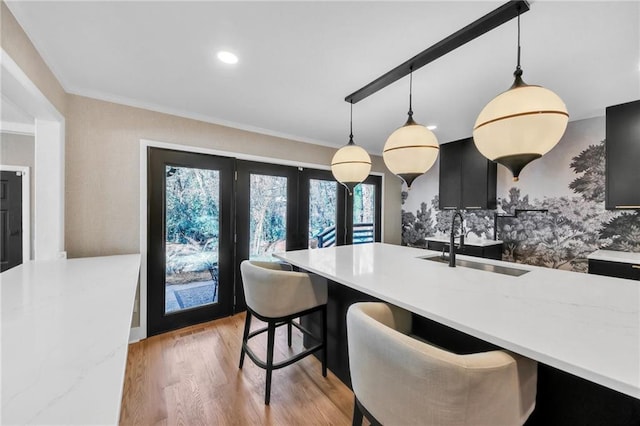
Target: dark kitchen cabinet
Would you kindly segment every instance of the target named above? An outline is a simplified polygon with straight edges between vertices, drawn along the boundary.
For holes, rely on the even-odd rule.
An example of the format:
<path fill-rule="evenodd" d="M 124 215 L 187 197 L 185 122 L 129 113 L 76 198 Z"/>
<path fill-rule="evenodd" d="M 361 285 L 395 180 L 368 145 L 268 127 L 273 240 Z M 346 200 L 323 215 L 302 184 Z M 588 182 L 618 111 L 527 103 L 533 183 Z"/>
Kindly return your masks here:
<path fill-rule="evenodd" d="M 458 247 L 456 242 L 456 253 L 476 257 L 491 259 L 502 260 L 502 252 L 503 246 L 501 243 L 487 246 L 480 246 L 465 244 L 461 251 Z M 442 252 L 443 250 L 448 251 L 449 243 L 438 241 L 427 240 L 427 249 Z"/>
<path fill-rule="evenodd" d="M 640 101 L 635 101 L 606 108 L 606 166 L 605 205 L 606 209 L 640 209 Z"/>
<path fill-rule="evenodd" d="M 440 146 L 439 162 L 440 160 L 439 175 L 439 209 L 454 209 L 460 207 L 461 203 L 461 199 L 462 175 L 461 171 L 462 165 L 461 161 L 462 155 L 462 144 L 455 142 L 444 144 Z"/>
<path fill-rule="evenodd" d="M 472 138 L 467 138 L 458 141 L 442 144 L 440 148 L 439 206 L 440 209 L 496 209 L 496 194 L 497 164 L 484 157 L 476 148 Z"/>
<path fill-rule="evenodd" d="M 588 264 L 588 270 L 589 274 L 594 274 L 620 278 L 632 279 L 640 281 L 640 264 L 635 264 L 629 263 L 608 261 L 592 259 L 589 259 Z"/>

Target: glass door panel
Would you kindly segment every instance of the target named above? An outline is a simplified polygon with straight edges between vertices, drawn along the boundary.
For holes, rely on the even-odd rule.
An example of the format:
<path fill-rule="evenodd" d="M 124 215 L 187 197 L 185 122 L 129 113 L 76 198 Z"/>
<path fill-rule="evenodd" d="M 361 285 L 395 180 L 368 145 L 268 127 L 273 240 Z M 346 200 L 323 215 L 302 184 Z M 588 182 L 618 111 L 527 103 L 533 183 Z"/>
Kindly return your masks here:
<path fill-rule="evenodd" d="M 165 209 L 165 314 L 218 302 L 218 267 L 220 216 L 219 211 L 220 189 L 220 171 L 212 170 L 165 165 L 166 172 L 165 195 L 166 204 Z"/>
<path fill-rule="evenodd" d="M 309 195 L 308 206 L 309 212 L 308 235 L 308 248 L 317 248 L 330 247 L 336 245 L 337 235 L 337 182 L 318 179 L 309 179 Z"/>
<path fill-rule="evenodd" d="M 150 148 L 148 152 L 148 243 L 147 266 L 147 332 L 149 336 L 231 314 L 233 299 L 233 181 L 234 159 L 186 152 Z"/>
<path fill-rule="evenodd" d="M 299 237 L 297 212 L 298 206 L 298 169 L 294 167 L 238 160 L 236 164 L 237 175 L 236 190 L 236 252 L 235 313 L 246 308 L 240 268 L 241 261 L 248 259 L 275 262 L 279 260 L 271 255 L 275 253 L 304 248 Z"/>
<path fill-rule="evenodd" d="M 370 175 L 365 181 L 355 187 L 352 196 L 347 204 L 346 215 L 350 222 L 346 224 L 347 231 L 347 235 L 346 239 L 347 243 L 358 244 L 381 241 L 381 216 L 382 180 L 380 176 Z"/>
<path fill-rule="evenodd" d="M 376 208 L 376 186 L 373 184 L 361 183 L 354 188 L 353 193 L 353 244 L 357 244 L 373 242 L 375 237 L 374 228 Z"/>
<path fill-rule="evenodd" d="M 251 173 L 250 178 L 250 186 L 249 207 L 250 211 L 249 254 L 249 258 L 253 260 L 270 261 L 278 260 L 272 257 L 272 253 L 286 251 L 287 231 L 287 188 L 288 184 L 286 176 L 274 176 Z"/>

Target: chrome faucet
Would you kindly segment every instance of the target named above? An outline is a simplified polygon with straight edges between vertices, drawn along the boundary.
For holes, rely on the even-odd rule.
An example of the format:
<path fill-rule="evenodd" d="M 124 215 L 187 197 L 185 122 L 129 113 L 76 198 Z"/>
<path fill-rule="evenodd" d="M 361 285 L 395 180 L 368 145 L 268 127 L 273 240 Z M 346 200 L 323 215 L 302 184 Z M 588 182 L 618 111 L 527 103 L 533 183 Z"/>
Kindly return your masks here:
<path fill-rule="evenodd" d="M 464 246 L 464 237 L 465 231 L 463 223 L 463 218 L 462 213 L 457 209 L 452 218 L 452 221 L 450 234 L 449 257 L 449 267 L 455 267 L 456 265 L 455 231 L 456 216 L 460 218 L 460 242 L 459 247 L 461 251 Z"/>

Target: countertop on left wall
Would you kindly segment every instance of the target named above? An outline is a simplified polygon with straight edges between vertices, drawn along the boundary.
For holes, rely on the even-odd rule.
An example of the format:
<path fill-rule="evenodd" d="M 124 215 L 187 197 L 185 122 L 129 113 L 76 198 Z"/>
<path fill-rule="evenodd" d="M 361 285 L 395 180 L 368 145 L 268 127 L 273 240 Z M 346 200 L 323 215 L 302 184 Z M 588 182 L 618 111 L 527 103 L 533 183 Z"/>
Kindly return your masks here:
<path fill-rule="evenodd" d="M 31 261 L 0 274 L 2 334 L 2 407 L 0 424 L 63 424 L 67 425 L 118 424 L 127 354 L 130 327 L 140 266 L 140 254 L 48 261 Z"/>

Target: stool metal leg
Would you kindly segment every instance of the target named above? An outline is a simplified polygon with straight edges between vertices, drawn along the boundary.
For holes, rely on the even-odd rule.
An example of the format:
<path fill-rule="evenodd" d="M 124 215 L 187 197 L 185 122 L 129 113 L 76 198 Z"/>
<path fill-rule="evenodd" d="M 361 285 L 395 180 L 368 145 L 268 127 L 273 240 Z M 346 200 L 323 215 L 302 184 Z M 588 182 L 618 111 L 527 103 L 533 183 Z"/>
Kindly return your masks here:
<path fill-rule="evenodd" d="M 294 320 L 290 320 L 287 324 L 288 342 L 288 346 L 291 347 L 292 345 L 292 325 L 291 321 L 293 321 Z"/>
<path fill-rule="evenodd" d="M 249 310 L 246 311 L 246 316 L 244 329 L 243 336 L 241 351 L 239 366 L 239 369 L 242 369 L 245 355 L 245 344 L 247 344 L 251 321 L 251 314 Z"/>
<path fill-rule="evenodd" d="M 266 374 L 265 397 L 265 405 L 269 405 L 270 401 L 270 394 L 271 382 L 273 367 L 273 361 L 275 337 L 275 323 L 270 321 L 269 320 L 267 335 L 268 333 L 267 351 Z"/>

